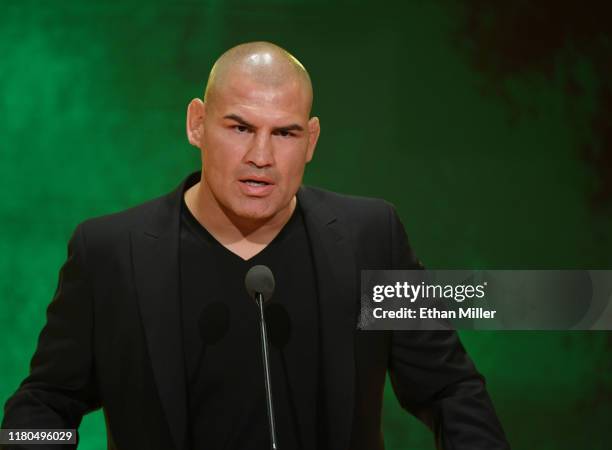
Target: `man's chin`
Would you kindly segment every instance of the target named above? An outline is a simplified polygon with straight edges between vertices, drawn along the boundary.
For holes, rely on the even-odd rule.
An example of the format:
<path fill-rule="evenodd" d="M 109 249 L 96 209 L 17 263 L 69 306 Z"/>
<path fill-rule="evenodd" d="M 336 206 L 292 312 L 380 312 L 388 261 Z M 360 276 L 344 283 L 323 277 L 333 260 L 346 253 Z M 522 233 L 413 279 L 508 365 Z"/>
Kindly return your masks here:
<path fill-rule="evenodd" d="M 246 222 L 252 222 L 254 225 L 260 223 L 262 224 L 272 220 L 276 217 L 283 214 L 286 208 L 280 208 L 276 205 L 272 205 L 266 202 L 252 202 L 256 204 L 244 205 L 233 210 L 233 214 L 238 220 Z"/>
<path fill-rule="evenodd" d="M 231 209 L 232 214 L 236 219 L 244 221 L 263 222 L 267 221 L 274 217 L 275 213 L 275 210 L 267 205 L 248 205 L 250 206 L 241 205 L 241 207 Z"/>
<path fill-rule="evenodd" d="M 235 214 L 235 216 L 239 219 L 247 221 L 260 222 L 264 222 L 270 220 L 273 216 L 273 214 L 263 212 L 255 211 L 243 211 Z"/>

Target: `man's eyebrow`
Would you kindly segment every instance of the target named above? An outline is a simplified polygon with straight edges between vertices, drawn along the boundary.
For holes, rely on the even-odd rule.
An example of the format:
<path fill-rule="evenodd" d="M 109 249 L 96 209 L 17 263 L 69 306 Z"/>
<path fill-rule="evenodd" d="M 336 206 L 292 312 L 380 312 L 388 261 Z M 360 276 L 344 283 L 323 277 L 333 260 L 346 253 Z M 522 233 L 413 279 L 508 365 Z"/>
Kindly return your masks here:
<path fill-rule="evenodd" d="M 303 127 L 298 124 L 290 124 L 290 125 L 278 127 L 274 128 L 274 131 L 303 131 Z"/>
<path fill-rule="evenodd" d="M 224 119 L 230 119 L 235 121 L 247 127 L 252 129 L 256 128 L 255 126 L 244 119 L 238 115 L 234 114 L 229 114 L 225 116 L 224 115 Z"/>
<path fill-rule="evenodd" d="M 256 127 L 237 114 L 228 114 L 222 118 L 227 119 L 233 120 L 248 128 L 255 129 Z M 272 130 L 276 132 L 281 131 L 302 131 L 304 130 L 302 126 L 298 124 L 294 123 L 295 124 L 291 124 L 284 126 L 276 127 Z"/>

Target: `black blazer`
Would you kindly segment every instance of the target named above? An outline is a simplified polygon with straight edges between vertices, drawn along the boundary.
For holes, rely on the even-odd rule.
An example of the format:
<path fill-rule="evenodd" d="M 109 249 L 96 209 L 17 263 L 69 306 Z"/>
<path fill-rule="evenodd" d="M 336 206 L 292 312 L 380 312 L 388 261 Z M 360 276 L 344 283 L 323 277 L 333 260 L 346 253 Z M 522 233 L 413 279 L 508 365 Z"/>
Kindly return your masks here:
<path fill-rule="evenodd" d="M 31 372 L 5 406 L 4 428 L 78 428 L 83 415 L 102 406 L 106 421 L 109 449 L 135 450 L 140 449 L 187 450 L 187 397 L 180 326 L 178 268 L 179 221 L 184 181 L 173 192 L 122 212 L 88 220 L 77 226 L 68 245 L 68 257 L 61 270 L 59 282 L 31 363 Z M 509 449 L 481 377 L 453 331 L 368 332 L 356 330 L 359 296 L 359 269 L 419 268 L 401 224 L 392 206 L 381 200 L 345 196 L 303 186 L 297 194 L 312 247 L 319 295 L 323 402 L 320 441 L 315 443 L 312 436 L 301 436 L 305 448 L 383 450 L 381 427 L 383 389 L 387 370 L 400 404 L 434 430 L 437 447 L 450 450 Z M 300 355 L 287 355 L 289 367 L 310 370 L 299 365 Z M 296 388 L 298 423 L 301 402 L 307 401 Z M 31 448 L 42 450 L 42 444 Z"/>

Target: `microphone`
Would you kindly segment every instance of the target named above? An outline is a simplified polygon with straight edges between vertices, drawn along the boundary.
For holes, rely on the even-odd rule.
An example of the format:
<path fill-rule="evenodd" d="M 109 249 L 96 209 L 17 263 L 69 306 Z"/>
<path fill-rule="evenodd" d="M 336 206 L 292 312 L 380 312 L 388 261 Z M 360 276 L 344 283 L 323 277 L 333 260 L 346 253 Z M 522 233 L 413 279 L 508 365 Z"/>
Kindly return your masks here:
<path fill-rule="evenodd" d="M 275 282 L 274 277 L 271 271 L 267 266 L 261 265 L 255 265 L 247 273 L 245 277 L 245 286 L 250 297 L 252 297 L 257 303 L 256 294 L 262 294 L 264 302 L 269 300 L 273 295 L 275 287 Z"/>
<path fill-rule="evenodd" d="M 250 297 L 254 299 L 259 309 L 262 350 L 264 365 L 264 375 L 267 403 L 267 408 L 269 420 L 269 425 L 272 450 L 278 450 L 276 435 L 272 396 L 269 357 L 269 349 L 263 304 L 271 298 L 274 292 L 275 284 L 274 276 L 269 268 L 263 265 L 255 265 L 247 273 L 245 277 L 245 287 Z"/>

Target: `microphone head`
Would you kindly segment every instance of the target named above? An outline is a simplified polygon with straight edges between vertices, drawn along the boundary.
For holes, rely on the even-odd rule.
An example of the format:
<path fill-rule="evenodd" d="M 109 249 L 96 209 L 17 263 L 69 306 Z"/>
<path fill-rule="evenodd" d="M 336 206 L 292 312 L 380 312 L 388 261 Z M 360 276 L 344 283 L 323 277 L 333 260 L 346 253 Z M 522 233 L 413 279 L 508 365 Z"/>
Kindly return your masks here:
<path fill-rule="evenodd" d="M 273 295 L 275 287 L 275 281 L 271 270 L 267 266 L 261 265 L 255 265 L 247 273 L 245 277 L 245 286 L 248 293 L 251 298 L 255 299 L 256 292 L 262 294 L 264 302 L 269 300 Z"/>

